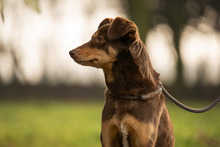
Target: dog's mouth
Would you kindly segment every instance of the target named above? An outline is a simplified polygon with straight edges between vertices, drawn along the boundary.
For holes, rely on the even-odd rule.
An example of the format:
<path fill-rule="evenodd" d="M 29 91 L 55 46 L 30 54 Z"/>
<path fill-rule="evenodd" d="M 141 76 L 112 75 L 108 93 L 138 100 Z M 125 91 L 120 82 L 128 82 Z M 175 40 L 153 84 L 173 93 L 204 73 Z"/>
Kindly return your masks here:
<path fill-rule="evenodd" d="M 97 64 L 98 63 L 98 59 L 96 58 L 88 60 L 80 60 L 74 59 L 75 61 L 76 62 L 83 65 L 88 64 Z"/>
<path fill-rule="evenodd" d="M 92 59 L 87 62 L 90 62 L 97 63 L 98 61 L 98 59 L 96 58 L 94 59 Z"/>
<path fill-rule="evenodd" d="M 84 60 L 78 60 L 78 61 L 76 60 L 74 61 L 81 65 L 86 66 L 90 66 L 98 68 L 100 68 L 100 67 L 98 59 L 94 58 L 96 59 Z"/>

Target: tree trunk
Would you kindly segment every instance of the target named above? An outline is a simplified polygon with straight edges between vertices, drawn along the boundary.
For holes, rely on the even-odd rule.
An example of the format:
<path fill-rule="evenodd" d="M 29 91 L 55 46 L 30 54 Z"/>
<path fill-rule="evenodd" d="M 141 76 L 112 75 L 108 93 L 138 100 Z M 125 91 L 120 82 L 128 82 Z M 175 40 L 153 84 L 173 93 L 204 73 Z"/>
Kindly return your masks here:
<path fill-rule="evenodd" d="M 180 90 L 184 88 L 185 88 L 185 86 L 183 74 L 183 64 L 181 59 L 180 50 L 180 40 L 181 36 L 180 27 L 176 27 L 176 31 L 175 29 L 173 29 L 174 35 L 174 42 L 178 58 L 177 62 L 177 66 L 176 68 L 177 72 L 176 79 L 174 85 L 176 88 L 174 89 L 179 90 Z"/>
<path fill-rule="evenodd" d="M 149 29 L 150 15 L 150 10 L 149 6 L 148 1 L 144 0 L 128 0 L 129 6 L 128 12 L 128 16 L 129 16 L 131 20 L 135 22 L 139 30 L 140 36 L 140 37 L 144 43 L 146 39 L 146 35 Z"/>

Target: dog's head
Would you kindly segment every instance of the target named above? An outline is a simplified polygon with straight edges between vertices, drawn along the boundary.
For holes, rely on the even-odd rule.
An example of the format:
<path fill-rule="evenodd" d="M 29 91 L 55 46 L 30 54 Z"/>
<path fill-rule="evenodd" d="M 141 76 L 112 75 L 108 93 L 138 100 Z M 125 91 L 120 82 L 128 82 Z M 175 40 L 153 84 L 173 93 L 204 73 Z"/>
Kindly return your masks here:
<path fill-rule="evenodd" d="M 118 56 L 121 52 L 129 50 L 130 46 L 137 40 L 139 40 L 139 35 L 137 27 L 133 22 L 127 19 L 120 17 L 116 17 L 115 19 L 109 18 L 104 19 L 100 24 L 97 31 L 93 34 L 90 41 L 74 49 L 69 52 L 70 56 L 78 63 L 82 65 L 89 66 L 91 66 L 99 68 L 104 68 L 102 69 L 109 68 L 112 64 L 112 63 L 118 60 Z"/>

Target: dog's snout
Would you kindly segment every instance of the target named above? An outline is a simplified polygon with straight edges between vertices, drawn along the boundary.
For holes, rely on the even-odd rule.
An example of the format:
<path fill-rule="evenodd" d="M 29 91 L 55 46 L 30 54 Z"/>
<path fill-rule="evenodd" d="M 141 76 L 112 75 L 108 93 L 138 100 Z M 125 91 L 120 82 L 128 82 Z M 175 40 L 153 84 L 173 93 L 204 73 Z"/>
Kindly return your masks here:
<path fill-rule="evenodd" d="M 69 53 L 71 57 L 75 56 L 77 53 L 78 52 L 74 49 L 75 50 L 71 50 Z"/>

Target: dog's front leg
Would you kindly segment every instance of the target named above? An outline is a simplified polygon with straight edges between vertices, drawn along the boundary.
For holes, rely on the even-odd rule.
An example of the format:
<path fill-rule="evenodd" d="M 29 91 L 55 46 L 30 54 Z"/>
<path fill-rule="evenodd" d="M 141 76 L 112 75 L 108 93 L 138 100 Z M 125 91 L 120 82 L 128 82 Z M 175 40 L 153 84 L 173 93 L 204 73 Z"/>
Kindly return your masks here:
<path fill-rule="evenodd" d="M 102 127 L 101 138 L 102 147 L 120 147 L 124 146 L 122 144 L 122 137 L 119 131 L 117 126 L 110 123 L 111 122 L 105 122 L 107 123 L 102 123 Z"/>
<path fill-rule="evenodd" d="M 130 126 L 127 127 L 127 131 L 129 132 L 128 137 L 129 144 L 130 146 L 128 147 L 153 147 L 155 146 L 156 138 L 156 131 L 154 126 L 153 123 L 143 123 L 136 121 L 136 123 L 134 125 Z"/>

